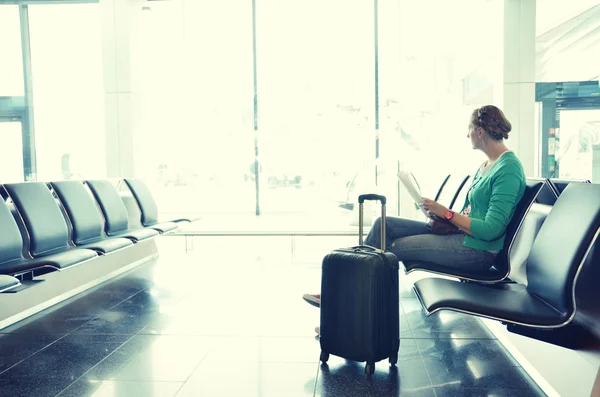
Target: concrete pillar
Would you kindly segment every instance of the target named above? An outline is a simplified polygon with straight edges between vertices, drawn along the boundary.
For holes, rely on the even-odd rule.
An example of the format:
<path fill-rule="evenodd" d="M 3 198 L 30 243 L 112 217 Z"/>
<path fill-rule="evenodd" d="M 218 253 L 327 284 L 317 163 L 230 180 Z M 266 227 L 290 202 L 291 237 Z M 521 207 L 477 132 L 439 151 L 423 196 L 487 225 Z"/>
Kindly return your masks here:
<path fill-rule="evenodd" d="M 538 132 L 535 128 L 535 50 L 536 28 L 536 0 L 504 0 L 504 42 L 503 46 L 504 58 L 502 72 L 502 89 L 497 91 L 495 102 L 501 104 L 503 110 L 512 124 L 512 131 L 507 144 L 519 157 L 523 164 L 526 175 L 533 176 L 535 168 L 535 153 L 537 149 L 535 145 L 535 136 Z"/>
<path fill-rule="evenodd" d="M 592 168 L 592 182 L 595 183 L 600 183 L 600 145 L 594 145 L 592 148 L 593 153 Z"/>
<path fill-rule="evenodd" d="M 142 11 L 142 5 L 140 0 L 100 0 L 102 12 L 103 36 L 103 50 L 105 97 L 106 129 L 106 146 L 107 174 L 108 178 L 117 177 L 129 177 L 134 175 L 134 130 L 138 115 L 136 103 L 139 102 L 135 92 L 135 85 L 132 80 L 131 65 L 135 47 L 132 43 L 136 26 L 137 19 Z"/>

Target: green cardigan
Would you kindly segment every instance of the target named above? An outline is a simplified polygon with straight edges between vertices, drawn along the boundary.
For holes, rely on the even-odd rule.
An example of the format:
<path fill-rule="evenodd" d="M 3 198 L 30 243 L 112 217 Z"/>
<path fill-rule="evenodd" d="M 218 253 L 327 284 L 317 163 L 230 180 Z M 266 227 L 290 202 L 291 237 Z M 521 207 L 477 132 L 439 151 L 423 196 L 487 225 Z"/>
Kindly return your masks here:
<path fill-rule="evenodd" d="M 472 236 L 466 234 L 463 242 L 464 246 L 476 249 L 494 252 L 500 251 L 503 246 L 506 228 L 514 213 L 517 204 L 523 196 L 526 184 L 526 179 L 521 162 L 513 152 L 507 152 L 502 155 L 485 175 L 481 176 L 480 170 L 478 170 L 471 185 L 471 208 L 469 216 L 472 220 L 470 226 Z M 463 211 L 469 202 L 468 195 L 463 206 Z"/>

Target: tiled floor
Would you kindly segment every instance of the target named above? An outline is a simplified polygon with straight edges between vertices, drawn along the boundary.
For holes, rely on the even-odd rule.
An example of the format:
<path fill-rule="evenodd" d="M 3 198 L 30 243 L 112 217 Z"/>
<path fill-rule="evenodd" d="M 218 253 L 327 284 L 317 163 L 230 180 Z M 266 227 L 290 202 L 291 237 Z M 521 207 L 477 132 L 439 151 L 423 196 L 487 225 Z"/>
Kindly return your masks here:
<path fill-rule="evenodd" d="M 320 283 L 320 264 L 277 262 L 232 250 L 198 248 L 188 255 L 172 238 L 161 245 L 160 259 L 0 332 L 0 396 L 83 396 L 110 397 L 261 396 L 270 397 L 331 396 L 350 397 L 354 396 L 521 397 L 544 395 L 499 343 L 476 319 L 455 313 L 443 312 L 426 318 L 412 293 L 408 280 L 403 279 L 401 291 L 401 346 L 397 368 L 390 368 L 386 361 L 378 363 L 373 377 L 364 375 L 364 363 L 356 363 L 332 356 L 326 366 L 319 363 L 320 347 L 312 329 L 318 324 L 319 311 L 301 300 L 302 293 L 317 291 Z"/>

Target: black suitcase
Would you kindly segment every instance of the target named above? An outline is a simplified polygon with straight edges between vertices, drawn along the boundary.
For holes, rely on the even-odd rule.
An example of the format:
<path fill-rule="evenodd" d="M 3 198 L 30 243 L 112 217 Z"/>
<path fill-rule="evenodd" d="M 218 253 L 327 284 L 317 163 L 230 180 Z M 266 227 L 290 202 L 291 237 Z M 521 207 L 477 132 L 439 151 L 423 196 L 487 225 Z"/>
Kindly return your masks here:
<path fill-rule="evenodd" d="M 334 250 L 323 258 L 322 269 L 320 315 L 320 330 L 321 362 L 326 363 L 330 354 L 355 361 L 366 362 L 365 370 L 366 374 L 373 374 L 376 362 L 388 358 L 391 365 L 396 365 L 400 341 L 399 336 L 399 292 L 398 277 L 399 261 L 393 253 L 384 252 L 386 244 L 385 217 L 386 197 L 374 194 L 359 195 L 359 246 Z M 363 204 L 365 200 L 379 200 L 382 204 L 382 249 L 363 245 Z"/>

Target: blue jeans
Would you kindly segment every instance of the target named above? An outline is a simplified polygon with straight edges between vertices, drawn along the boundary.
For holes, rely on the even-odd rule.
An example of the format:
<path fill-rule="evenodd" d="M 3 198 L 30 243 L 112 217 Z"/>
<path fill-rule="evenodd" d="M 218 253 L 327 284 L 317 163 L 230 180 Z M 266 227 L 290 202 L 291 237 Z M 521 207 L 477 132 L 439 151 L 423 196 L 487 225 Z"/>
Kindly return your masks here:
<path fill-rule="evenodd" d="M 432 233 L 427 227 L 425 222 L 393 217 L 386 217 L 386 250 L 395 254 L 400 261 L 416 260 L 430 262 L 446 266 L 457 267 L 462 269 L 487 270 L 494 264 L 496 256 L 490 252 L 463 246 L 464 234 L 437 235 Z M 365 240 L 365 244 L 381 249 L 381 219 L 377 218 Z"/>

